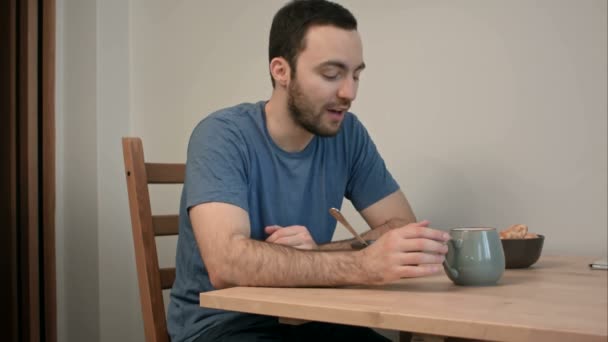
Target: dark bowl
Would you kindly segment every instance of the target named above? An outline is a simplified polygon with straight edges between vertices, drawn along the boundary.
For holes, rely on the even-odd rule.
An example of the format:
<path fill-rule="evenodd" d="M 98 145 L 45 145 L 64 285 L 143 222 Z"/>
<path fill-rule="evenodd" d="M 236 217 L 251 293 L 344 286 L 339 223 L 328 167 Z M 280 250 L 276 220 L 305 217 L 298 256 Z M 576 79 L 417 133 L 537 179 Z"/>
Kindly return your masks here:
<path fill-rule="evenodd" d="M 367 247 L 357 240 L 355 240 L 355 241 L 351 243 L 351 248 L 355 250 L 359 250 L 364 248 Z M 368 245 L 372 244 L 375 240 L 364 240 L 366 241 Z"/>
<path fill-rule="evenodd" d="M 526 268 L 537 262 L 541 254 L 545 236 L 539 234 L 537 238 L 523 239 L 501 239 L 505 258 L 505 266 L 507 269 Z"/>

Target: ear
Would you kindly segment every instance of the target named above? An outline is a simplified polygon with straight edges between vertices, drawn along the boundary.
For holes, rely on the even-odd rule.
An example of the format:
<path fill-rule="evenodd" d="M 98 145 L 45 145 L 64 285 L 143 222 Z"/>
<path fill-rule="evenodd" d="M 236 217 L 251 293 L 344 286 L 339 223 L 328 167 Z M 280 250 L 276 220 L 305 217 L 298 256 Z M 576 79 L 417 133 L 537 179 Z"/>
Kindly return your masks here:
<path fill-rule="evenodd" d="M 289 64 L 286 59 L 280 57 L 276 57 L 271 60 L 270 65 L 270 72 L 276 84 L 285 87 L 289 84 L 291 72 Z"/>

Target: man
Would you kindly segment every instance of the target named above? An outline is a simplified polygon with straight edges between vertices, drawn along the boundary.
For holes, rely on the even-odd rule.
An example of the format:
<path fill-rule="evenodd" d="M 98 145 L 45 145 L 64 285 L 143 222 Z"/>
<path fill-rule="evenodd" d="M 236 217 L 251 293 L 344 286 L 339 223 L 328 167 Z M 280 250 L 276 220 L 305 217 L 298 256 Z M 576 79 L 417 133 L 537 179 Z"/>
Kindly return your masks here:
<path fill-rule="evenodd" d="M 276 13 L 270 30 L 269 61 L 273 90 L 270 100 L 228 108 L 209 115 L 195 128 L 189 141 L 185 183 L 181 201 L 176 280 L 172 290 L 168 318 L 169 330 L 173 341 L 325 340 L 386 340 L 371 329 L 310 322 L 296 327 L 277 323 L 278 318 L 199 308 L 198 292 L 234 286 L 271 286 L 275 287 L 365 285 L 385 284 L 402 278 L 423 276 L 438 272 L 446 251 L 447 233 L 427 227 L 428 221 L 417 222 L 405 197 L 389 172 L 362 124 L 348 110 L 356 95 L 360 75 L 365 67 L 356 19 L 342 6 L 323 0 L 291 1 Z M 363 250 L 352 251 L 350 241 L 330 242 L 337 222 L 327 213 L 330 207 L 340 208 L 344 197 L 350 200 L 372 229 L 363 236 L 377 241 Z"/>

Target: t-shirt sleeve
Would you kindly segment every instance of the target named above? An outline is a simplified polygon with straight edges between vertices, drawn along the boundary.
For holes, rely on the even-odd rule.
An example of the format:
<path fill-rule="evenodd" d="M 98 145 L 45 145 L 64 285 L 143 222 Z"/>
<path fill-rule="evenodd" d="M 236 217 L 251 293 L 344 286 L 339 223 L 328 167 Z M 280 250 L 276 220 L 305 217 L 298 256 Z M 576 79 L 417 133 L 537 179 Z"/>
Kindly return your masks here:
<path fill-rule="evenodd" d="M 360 211 L 366 208 L 399 189 L 399 186 L 387 169 L 384 161 L 367 131 L 358 119 L 353 115 L 352 131 L 349 138 L 352 148 L 349 152 L 350 154 L 350 175 L 347 183 L 345 197 L 350 200 L 355 208 Z"/>
<path fill-rule="evenodd" d="M 228 120 L 216 117 L 208 117 L 196 126 L 191 136 L 188 146 L 186 169 L 185 190 L 185 200 L 187 209 L 199 204 L 210 202 L 221 202 L 236 205 L 248 211 L 246 159 L 246 152 L 242 136 L 234 124 Z"/>

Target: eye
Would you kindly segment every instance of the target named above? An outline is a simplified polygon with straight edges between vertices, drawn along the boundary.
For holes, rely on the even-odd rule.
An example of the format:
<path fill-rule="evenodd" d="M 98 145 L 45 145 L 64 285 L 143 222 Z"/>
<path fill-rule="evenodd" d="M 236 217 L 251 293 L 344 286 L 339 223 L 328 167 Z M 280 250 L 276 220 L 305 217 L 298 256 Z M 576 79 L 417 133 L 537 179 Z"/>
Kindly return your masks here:
<path fill-rule="evenodd" d="M 328 73 L 324 73 L 326 74 L 322 74 L 322 77 L 328 80 L 334 80 L 338 79 L 339 75 L 338 73 L 334 73 L 330 74 Z"/>
<path fill-rule="evenodd" d="M 334 67 L 327 67 L 323 68 L 319 71 L 321 76 L 325 79 L 331 81 L 336 80 L 342 77 L 343 76 L 343 72 L 340 68 Z"/>

